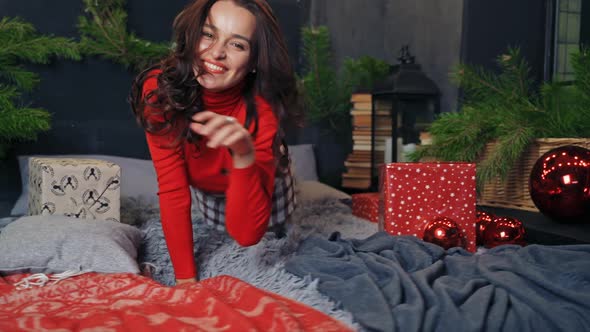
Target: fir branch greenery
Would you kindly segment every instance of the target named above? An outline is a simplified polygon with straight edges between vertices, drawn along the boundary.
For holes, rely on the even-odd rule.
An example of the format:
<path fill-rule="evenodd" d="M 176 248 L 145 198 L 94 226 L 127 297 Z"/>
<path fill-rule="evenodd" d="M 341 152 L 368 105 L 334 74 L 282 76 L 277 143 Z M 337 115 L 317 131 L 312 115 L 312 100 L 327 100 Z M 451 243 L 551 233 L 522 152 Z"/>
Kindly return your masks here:
<path fill-rule="evenodd" d="M 77 44 L 71 39 L 38 34 L 33 25 L 19 18 L 4 17 L 0 21 L 0 160 L 5 157 L 10 144 L 23 140 L 35 140 L 38 133 L 49 130 L 51 118 L 49 112 L 43 109 L 22 106 L 21 92 L 31 92 L 39 82 L 39 76 L 23 67 L 23 62 L 38 64 L 48 64 L 53 58 L 57 57 L 74 60 L 80 60 Z"/>
<path fill-rule="evenodd" d="M 349 113 L 351 108 L 350 99 L 351 95 L 355 88 L 362 87 L 370 89 L 374 83 L 384 78 L 389 72 L 390 66 L 382 61 L 368 56 L 364 56 L 357 59 L 345 58 L 341 71 L 334 69 L 330 42 L 329 29 L 325 26 L 315 27 L 311 26 L 301 28 L 302 44 L 302 51 L 304 59 L 303 75 L 299 78 L 306 105 L 308 119 L 313 123 L 327 121 L 332 129 L 341 130 L 351 125 L 344 125 L 350 121 Z"/>
<path fill-rule="evenodd" d="M 105 59 L 121 64 L 126 68 L 132 68 L 138 71 L 150 64 L 160 59 L 170 51 L 170 43 L 157 43 L 139 38 L 132 32 L 127 32 L 127 14 L 125 8 L 125 0 L 83 0 L 85 7 L 86 16 L 79 16 L 78 27 L 81 36 L 80 45 L 82 53 L 86 55 L 99 56 Z"/>
<path fill-rule="evenodd" d="M 528 65 L 521 55 L 519 49 L 515 48 L 498 57 L 499 74 L 492 73 L 477 67 L 461 64 L 452 72 L 452 78 L 464 92 L 463 106 L 460 112 L 443 114 L 432 123 L 429 131 L 433 139 L 432 144 L 423 146 L 409 156 L 410 160 L 417 161 L 428 156 L 437 160 L 478 162 L 477 182 L 479 190 L 487 182 L 497 177 L 504 180 L 510 170 L 531 142 L 538 138 L 567 138 L 590 137 L 590 54 L 587 49 L 575 55 L 573 61 L 577 79 L 572 86 L 549 82 L 543 83 L 536 92 L 533 88 L 534 84 L 530 77 Z M 483 156 L 487 143 L 495 143 L 491 151 Z"/>

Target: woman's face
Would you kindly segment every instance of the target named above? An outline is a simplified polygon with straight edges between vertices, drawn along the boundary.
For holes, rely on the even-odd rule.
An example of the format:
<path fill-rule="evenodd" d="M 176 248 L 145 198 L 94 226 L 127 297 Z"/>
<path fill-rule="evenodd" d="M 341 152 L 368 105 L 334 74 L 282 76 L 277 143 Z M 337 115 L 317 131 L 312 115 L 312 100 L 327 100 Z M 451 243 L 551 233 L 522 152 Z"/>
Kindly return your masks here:
<path fill-rule="evenodd" d="M 203 29 L 198 48 L 198 54 L 203 65 L 204 73 L 196 79 L 206 89 L 214 91 L 222 91 L 230 88 L 241 82 L 252 68 L 248 68 L 251 52 L 251 48 L 256 26 L 256 20 L 253 14 L 244 8 L 238 6 L 232 1 L 221 0 L 215 3 L 211 8 Z"/>

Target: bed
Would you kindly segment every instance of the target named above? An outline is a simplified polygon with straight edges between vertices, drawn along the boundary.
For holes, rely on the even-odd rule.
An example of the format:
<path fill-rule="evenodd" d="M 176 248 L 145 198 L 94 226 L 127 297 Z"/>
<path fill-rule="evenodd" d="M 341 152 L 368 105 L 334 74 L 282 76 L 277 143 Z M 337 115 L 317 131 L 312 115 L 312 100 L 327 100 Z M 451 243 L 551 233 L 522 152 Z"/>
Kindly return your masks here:
<path fill-rule="evenodd" d="M 351 215 L 350 196 L 319 182 L 309 170 L 309 160 L 294 158 L 303 170 L 295 170 L 299 203 L 284 237 L 268 232 L 257 246 L 242 248 L 224 234 L 208 227 L 194 210 L 195 253 L 201 282 L 194 286 L 171 287 L 174 277 L 159 221 L 157 201 L 154 195 L 153 168 L 149 161 L 111 156 L 89 156 L 107 159 L 120 165 L 123 171 L 121 193 L 121 223 L 109 224 L 102 222 L 69 224 L 57 216 L 55 221 L 45 217 L 7 218 L 0 220 L 0 257 L 18 257 L 6 274 L 6 262 L 0 258 L 0 267 L 5 276 L 0 282 L 0 325 L 0 330 L 36 330 L 38 326 L 80 330 L 104 323 L 114 330 L 133 327 L 143 330 L 200 326 L 204 330 L 227 330 L 294 331 L 298 330 L 335 331 L 355 330 L 368 331 L 590 331 L 590 246 L 503 246 L 489 250 L 480 249 L 475 255 L 458 248 L 446 250 L 413 237 L 393 236 L 378 231 L 376 224 Z M 35 272 L 60 272 L 65 270 L 74 275 L 48 280 Z M 16 203 L 12 213 L 16 216 L 26 201 Z M 21 172 L 26 175 L 26 156 L 21 156 Z"/>
<path fill-rule="evenodd" d="M 143 299 L 137 294 L 125 299 L 130 289 L 149 289 L 153 294 L 171 292 L 174 278 L 160 223 L 155 174 L 151 161 L 147 160 L 106 155 L 67 155 L 51 155 L 51 157 L 100 159 L 110 161 L 120 166 L 122 171 L 121 194 L 121 223 L 86 221 L 82 223 L 64 216 L 26 216 L 28 201 L 28 161 L 32 155 L 18 156 L 23 191 L 12 209 L 10 217 L 0 218 L 0 272 L 4 277 L 0 294 L 0 321 L 4 322 L 0 330 L 26 329 L 34 324 L 45 327 L 62 327 L 76 330 L 92 326 L 111 316 L 116 329 L 147 327 L 137 316 L 165 316 L 174 321 L 180 319 L 177 312 L 162 303 L 162 312 L 151 310 L 158 306 L 157 297 Z M 196 237 L 195 250 L 204 291 L 210 298 L 200 295 L 170 307 L 185 306 L 183 313 L 193 310 L 194 302 L 224 303 L 229 308 L 222 316 L 246 310 L 249 299 L 263 299 L 258 318 L 247 316 L 239 326 L 250 324 L 260 330 L 341 330 L 358 329 L 350 314 L 316 289 L 306 278 L 301 278 L 284 271 L 284 261 L 293 254 L 300 239 L 318 228 L 304 225 L 290 228 L 288 236 L 278 239 L 269 233 L 258 246 L 242 249 L 224 234 L 203 224 L 198 211 L 193 211 Z M 299 159 L 297 190 L 300 202 L 313 209 L 325 206 L 322 201 L 333 200 L 339 210 L 351 213 L 346 203 L 351 198 L 347 194 L 320 183 L 314 169 L 307 166 L 312 148 L 306 145 L 292 149 L 292 156 Z M 130 308 L 106 301 L 115 294 L 136 305 L 134 315 L 126 315 Z M 220 319 L 206 330 L 221 326 L 230 330 L 243 330 L 230 325 L 232 320 Z M 376 231 L 376 226 L 356 218 L 355 223 L 367 227 L 359 230 L 367 235 Z M 199 325 L 203 324 L 201 314 L 191 312 L 186 318 Z M 57 294 L 70 293 L 66 311 Z M 81 323 L 62 321 L 63 317 L 77 317 L 81 315 L 85 317 Z M 317 212 L 311 210 L 299 209 L 300 219 Z M 110 291 L 94 287 L 98 283 L 113 287 Z M 326 222 L 324 226 L 326 234 L 336 229 Z M 231 283 L 236 286 L 234 290 L 220 287 Z M 262 324 L 262 320 L 276 324 L 271 328 Z M 228 298 L 236 295 L 232 304 L 228 305 Z M 153 308 L 143 311 L 136 308 L 149 306 Z M 247 290 L 252 295 L 246 296 L 239 295 Z M 65 271 L 66 277 L 58 277 Z"/>

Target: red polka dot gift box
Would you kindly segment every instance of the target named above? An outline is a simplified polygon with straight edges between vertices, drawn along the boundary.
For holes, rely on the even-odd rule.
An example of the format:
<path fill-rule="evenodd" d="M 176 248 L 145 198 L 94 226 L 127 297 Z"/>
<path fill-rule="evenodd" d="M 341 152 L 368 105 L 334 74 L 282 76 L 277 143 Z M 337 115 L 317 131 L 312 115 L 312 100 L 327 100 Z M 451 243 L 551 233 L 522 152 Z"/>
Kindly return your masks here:
<path fill-rule="evenodd" d="M 352 194 L 352 214 L 360 218 L 362 218 L 372 222 L 377 223 L 379 218 L 379 205 L 380 193 L 364 193 Z"/>
<path fill-rule="evenodd" d="M 476 184 L 475 179 L 477 166 L 473 163 L 451 162 L 426 162 L 424 163 L 394 163 L 383 165 L 380 170 L 380 197 L 383 201 L 379 215 L 379 229 L 394 235 L 413 235 L 422 239 L 427 225 L 434 220 L 441 217 L 449 218 L 456 223 L 464 238 L 465 248 L 472 252 L 476 252 Z"/>

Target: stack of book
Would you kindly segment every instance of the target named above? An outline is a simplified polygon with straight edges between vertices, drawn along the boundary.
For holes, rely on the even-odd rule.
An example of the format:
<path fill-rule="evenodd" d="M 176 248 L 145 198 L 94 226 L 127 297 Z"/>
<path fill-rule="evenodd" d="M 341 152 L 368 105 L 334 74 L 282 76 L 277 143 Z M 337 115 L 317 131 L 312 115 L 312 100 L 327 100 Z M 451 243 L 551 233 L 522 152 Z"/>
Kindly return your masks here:
<path fill-rule="evenodd" d="M 375 146 L 373 151 L 371 148 L 372 95 L 369 93 L 354 93 L 351 97 L 352 107 L 350 113 L 352 117 L 353 131 L 352 135 L 353 143 L 353 150 L 344 163 L 346 167 L 347 171 L 342 174 L 342 187 L 358 189 L 368 189 L 371 184 L 371 153 L 374 152 L 375 160 L 374 168 L 376 168 L 384 162 L 385 143 L 386 139 L 391 137 L 392 118 L 391 117 L 391 105 L 388 101 L 377 100 L 375 107 Z"/>

